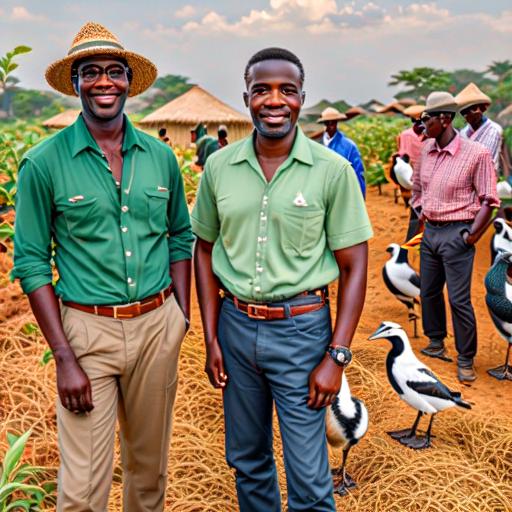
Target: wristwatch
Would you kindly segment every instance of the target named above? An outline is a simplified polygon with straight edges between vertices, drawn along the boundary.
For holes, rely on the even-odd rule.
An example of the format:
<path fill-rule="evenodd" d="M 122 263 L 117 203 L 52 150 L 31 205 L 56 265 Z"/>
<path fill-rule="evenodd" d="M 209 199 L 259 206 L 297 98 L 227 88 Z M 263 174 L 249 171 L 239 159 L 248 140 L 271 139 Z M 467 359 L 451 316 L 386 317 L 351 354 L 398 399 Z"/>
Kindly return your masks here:
<path fill-rule="evenodd" d="M 329 345 L 327 352 L 336 364 L 344 368 L 348 366 L 352 359 L 352 353 L 350 349 L 346 347 L 340 346 L 333 347 Z"/>

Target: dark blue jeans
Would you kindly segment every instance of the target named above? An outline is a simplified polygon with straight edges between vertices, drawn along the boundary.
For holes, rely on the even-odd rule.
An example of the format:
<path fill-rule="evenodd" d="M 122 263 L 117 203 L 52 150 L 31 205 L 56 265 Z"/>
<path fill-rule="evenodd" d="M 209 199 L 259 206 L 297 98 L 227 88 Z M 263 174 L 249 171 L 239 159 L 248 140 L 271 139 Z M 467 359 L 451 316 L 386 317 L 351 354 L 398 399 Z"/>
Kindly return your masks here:
<path fill-rule="evenodd" d="M 224 393 L 224 406 L 226 437 L 226 456 L 228 464 L 236 470 L 236 486 L 240 512 L 278 512 L 282 509 L 273 452 L 272 414 L 275 401 L 282 439 L 288 492 L 288 508 L 290 512 L 302 511 L 335 512 L 332 480 L 329 467 L 325 431 L 325 409 L 315 410 L 307 407 L 310 373 L 321 362 L 331 338 L 330 314 L 328 305 L 317 311 L 280 320 L 267 321 L 251 319 L 237 310 L 231 300 L 225 299 L 220 313 L 218 335 L 229 380 Z M 310 296 L 293 299 L 283 304 L 298 304 L 319 301 L 318 297 Z"/>

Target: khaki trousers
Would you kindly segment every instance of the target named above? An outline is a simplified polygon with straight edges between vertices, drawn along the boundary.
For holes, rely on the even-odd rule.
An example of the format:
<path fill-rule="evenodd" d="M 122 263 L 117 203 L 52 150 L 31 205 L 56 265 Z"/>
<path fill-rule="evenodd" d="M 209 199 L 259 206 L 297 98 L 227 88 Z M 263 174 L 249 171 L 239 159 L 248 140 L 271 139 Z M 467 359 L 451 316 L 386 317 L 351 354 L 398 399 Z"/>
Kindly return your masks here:
<path fill-rule="evenodd" d="M 116 416 L 120 423 L 121 456 L 124 478 L 123 510 L 127 512 L 149 512 L 162 511 L 164 507 L 168 456 L 173 406 L 176 393 L 179 350 L 185 333 L 185 318 L 172 294 L 161 307 L 135 318 L 123 320 L 97 316 L 62 306 L 62 319 L 65 332 L 79 363 L 91 381 L 94 408 L 90 414 L 77 415 L 65 409 L 58 399 L 57 410 L 58 436 L 61 463 L 58 480 L 58 512 L 103 512 L 107 510 L 109 491 L 111 487 Z"/>

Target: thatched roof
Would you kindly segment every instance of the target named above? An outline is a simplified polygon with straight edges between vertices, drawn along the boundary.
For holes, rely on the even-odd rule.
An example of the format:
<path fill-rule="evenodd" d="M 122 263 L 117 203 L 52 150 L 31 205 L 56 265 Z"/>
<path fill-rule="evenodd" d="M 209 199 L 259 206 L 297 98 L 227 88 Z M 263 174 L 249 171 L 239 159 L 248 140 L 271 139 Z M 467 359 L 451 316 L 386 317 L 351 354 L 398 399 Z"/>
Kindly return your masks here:
<path fill-rule="evenodd" d="M 393 102 L 384 106 L 377 110 L 378 115 L 379 114 L 402 114 L 405 109 L 405 107 L 399 102 Z"/>
<path fill-rule="evenodd" d="M 81 111 L 76 109 L 69 109 L 50 118 L 42 123 L 44 127 L 51 128 L 63 128 L 68 126 L 72 124 L 77 118 Z"/>
<path fill-rule="evenodd" d="M 233 123 L 252 124 L 250 118 L 238 112 L 199 86 L 194 86 L 190 90 L 161 107 L 141 120 L 139 124 L 144 125 L 153 125 L 173 123 L 184 124 L 196 124 L 200 122 L 207 124 L 224 124 Z"/>
<path fill-rule="evenodd" d="M 368 115 L 369 113 L 368 111 L 363 108 L 359 106 L 355 106 L 345 111 L 345 115 L 350 119 L 359 115 Z"/>

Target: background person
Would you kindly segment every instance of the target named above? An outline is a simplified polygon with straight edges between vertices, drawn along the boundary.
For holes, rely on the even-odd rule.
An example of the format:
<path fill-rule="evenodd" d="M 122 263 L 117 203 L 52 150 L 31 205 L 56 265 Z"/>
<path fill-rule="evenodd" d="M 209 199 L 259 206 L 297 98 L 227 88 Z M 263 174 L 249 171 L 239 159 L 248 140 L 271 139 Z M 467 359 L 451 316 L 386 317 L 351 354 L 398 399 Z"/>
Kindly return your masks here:
<path fill-rule="evenodd" d="M 429 345 L 420 352 L 430 357 L 445 357 L 444 340 L 447 334 L 445 304 L 443 290 L 446 283 L 451 309 L 457 357 L 457 374 L 460 382 L 470 382 L 476 379 L 473 363 L 477 350 L 477 334 L 476 321 L 471 300 L 471 279 L 475 249 L 474 245 L 482 235 L 492 214 L 492 209 L 500 205 L 496 190 L 496 176 L 491 156 L 486 148 L 463 137 L 453 128 L 452 121 L 459 107 L 452 95 L 446 92 L 439 91 L 429 94 L 422 118 L 428 139 L 424 144 L 419 170 L 413 174 L 412 207 L 421 209 L 420 223 L 426 223 L 420 250 L 420 267 L 422 320 L 425 335 L 430 339 Z"/>

